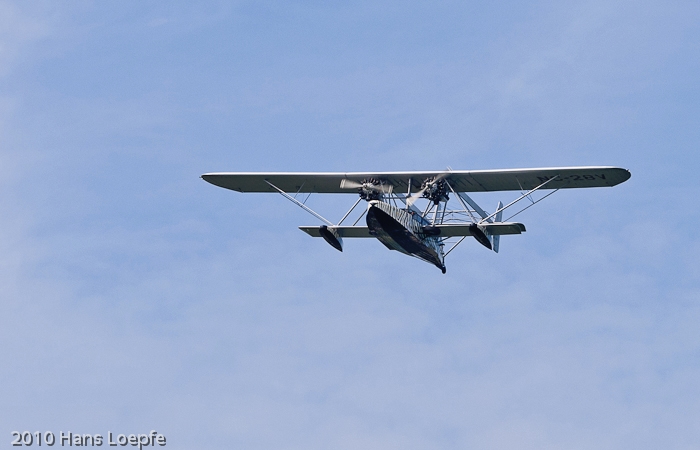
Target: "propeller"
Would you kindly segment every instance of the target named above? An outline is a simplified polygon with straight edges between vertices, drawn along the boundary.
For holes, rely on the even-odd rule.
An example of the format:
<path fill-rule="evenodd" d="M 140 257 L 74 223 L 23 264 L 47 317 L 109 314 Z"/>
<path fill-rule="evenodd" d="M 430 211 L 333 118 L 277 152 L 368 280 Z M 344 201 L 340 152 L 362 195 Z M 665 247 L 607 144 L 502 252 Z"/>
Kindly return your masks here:
<path fill-rule="evenodd" d="M 424 181 L 421 189 L 406 199 L 406 202 L 409 207 L 413 205 L 414 202 L 425 195 L 426 191 L 430 189 L 446 177 L 449 173 L 444 172 L 439 174 L 431 180 L 429 179 Z M 434 199 L 431 200 L 435 201 Z"/>
<path fill-rule="evenodd" d="M 376 180 L 363 180 L 363 182 L 359 182 L 352 180 L 346 179 L 342 179 L 340 185 L 340 189 L 366 189 L 387 194 L 391 193 L 393 190 L 393 186 L 389 184 L 385 185 L 380 182 Z"/>
<path fill-rule="evenodd" d="M 342 179 L 340 185 L 340 189 L 357 189 L 361 198 L 368 201 L 381 199 L 383 195 L 390 194 L 393 190 L 393 186 L 390 184 L 383 184 L 382 181 L 374 179 L 366 179 L 359 182 L 347 179 Z"/>

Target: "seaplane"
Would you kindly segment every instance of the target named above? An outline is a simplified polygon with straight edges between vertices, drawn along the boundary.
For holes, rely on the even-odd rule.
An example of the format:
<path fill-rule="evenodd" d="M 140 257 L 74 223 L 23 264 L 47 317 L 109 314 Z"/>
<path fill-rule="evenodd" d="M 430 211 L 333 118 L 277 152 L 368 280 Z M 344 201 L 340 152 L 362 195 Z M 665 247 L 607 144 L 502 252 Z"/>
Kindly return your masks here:
<path fill-rule="evenodd" d="M 427 262 L 446 272 L 445 258 L 469 236 L 488 249 L 498 253 L 501 236 L 521 234 L 526 231 L 525 224 L 511 221 L 513 217 L 562 189 L 602 187 L 612 187 L 629 179 L 631 174 L 628 170 L 617 167 L 555 167 L 547 168 L 463 171 L 448 169 L 444 171 L 410 172 L 358 172 L 348 173 L 298 172 L 223 172 L 202 174 L 201 178 L 214 185 L 243 193 L 278 193 L 321 221 L 322 225 L 298 227 L 310 236 L 322 238 L 335 249 L 343 252 L 344 238 L 375 238 L 388 248 Z M 337 223 L 333 223 L 306 205 L 308 198 L 313 194 L 353 194 L 359 197 Z M 473 200 L 470 194 L 497 191 L 519 191 L 520 195 L 505 205 L 499 201 L 494 211 L 489 213 Z M 351 226 L 344 224 L 363 200 L 367 205 Z M 363 216 L 367 225 L 358 225 Z M 509 217 L 503 219 L 504 211 L 509 211 Z"/>

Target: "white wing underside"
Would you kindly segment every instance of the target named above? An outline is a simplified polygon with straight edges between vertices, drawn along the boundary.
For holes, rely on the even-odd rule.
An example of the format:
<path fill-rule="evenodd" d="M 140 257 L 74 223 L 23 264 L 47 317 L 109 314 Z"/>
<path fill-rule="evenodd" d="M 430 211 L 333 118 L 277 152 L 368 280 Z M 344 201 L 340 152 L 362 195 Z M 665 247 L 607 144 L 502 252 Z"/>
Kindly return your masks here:
<path fill-rule="evenodd" d="M 217 186 L 240 192 L 277 192 L 268 182 L 286 192 L 293 193 L 357 193 L 356 189 L 341 188 L 344 179 L 360 183 L 364 180 L 373 179 L 392 187 L 395 192 L 407 192 L 410 182 L 412 192 L 420 189 L 423 181 L 432 177 L 443 176 L 456 192 L 516 191 L 533 189 L 551 178 L 558 177 L 546 185 L 546 189 L 579 188 L 614 186 L 630 178 L 630 172 L 625 169 L 613 167 L 563 167 L 555 168 L 488 170 L 464 171 L 392 172 L 311 173 L 271 172 L 267 173 L 231 172 L 208 173 L 201 176 L 204 180 Z"/>

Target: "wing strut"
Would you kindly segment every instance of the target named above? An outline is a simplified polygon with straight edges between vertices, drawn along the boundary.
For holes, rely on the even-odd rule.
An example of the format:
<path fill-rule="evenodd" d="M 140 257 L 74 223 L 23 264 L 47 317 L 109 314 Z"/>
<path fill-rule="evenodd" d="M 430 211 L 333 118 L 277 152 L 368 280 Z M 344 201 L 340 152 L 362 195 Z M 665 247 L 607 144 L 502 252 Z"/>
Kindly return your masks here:
<path fill-rule="evenodd" d="M 463 236 L 444 254 L 443 258 L 445 257 L 461 243 L 468 236 Z"/>
<path fill-rule="evenodd" d="M 542 188 L 547 184 L 554 180 L 559 178 L 559 174 L 551 178 L 550 178 L 533 189 L 525 193 L 516 199 L 505 206 L 498 209 L 493 213 L 487 217 L 486 217 L 481 221 L 491 221 L 491 219 L 499 213 L 525 198 L 536 191 Z M 562 188 L 558 188 L 541 199 L 537 201 L 539 201 L 545 198 L 553 193 L 557 191 Z M 528 208 L 535 204 L 528 205 Z"/>
<path fill-rule="evenodd" d="M 337 225 L 341 225 L 344 220 L 349 216 L 362 199 L 360 196 L 350 209 L 340 220 Z"/>
<path fill-rule="evenodd" d="M 276 190 L 286 198 L 302 208 L 303 209 L 332 227 L 334 224 L 322 216 L 311 209 L 301 202 L 297 200 L 267 180 L 266 179 L 263 181 Z"/>
<path fill-rule="evenodd" d="M 446 181 L 447 185 L 450 189 L 457 197 L 462 205 L 475 223 L 476 219 L 469 208 L 467 206 L 467 202 L 482 218 L 482 219 L 486 218 L 488 214 L 465 193 L 459 193 L 454 190 L 450 183 Z"/>
<path fill-rule="evenodd" d="M 549 196 L 557 192 L 560 189 L 556 189 L 536 201 L 535 201 L 526 207 L 522 209 L 505 220 L 508 221 L 512 218 L 539 202 L 543 200 Z M 502 208 L 502 210 L 506 208 Z"/>

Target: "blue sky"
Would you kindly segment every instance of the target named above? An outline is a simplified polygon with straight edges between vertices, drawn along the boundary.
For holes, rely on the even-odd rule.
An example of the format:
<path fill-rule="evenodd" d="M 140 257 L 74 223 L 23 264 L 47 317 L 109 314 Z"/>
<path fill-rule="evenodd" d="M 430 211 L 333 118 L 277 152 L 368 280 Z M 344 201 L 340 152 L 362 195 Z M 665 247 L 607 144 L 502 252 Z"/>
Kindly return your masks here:
<path fill-rule="evenodd" d="M 700 4 L 692 1 L 588 1 L 558 2 L 168 2 L 0 2 L 0 320 L 0 420 L 8 449 L 12 430 L 94 433 L 146 433 L 154 428 L 168 437 L 168 448 L 395 449 L 531 448 L 614 449 L 696 448 L 700 439 L 700 241 L 696 233 L 700 128 Z M 503 238 L 498 256 L 471 241 L 448 256 L 446 276 L 425 263 L 388 251 L 376 241 L 348 242 L 342 254 L 296 229 L 315 220 L 277 195 L 241 195 L 206 184 L 198 176 L 209 171 L 283 171 L 442 170 L 448 165 L 457 170 L 574 165 L 614 165 L 631 169 L 632 179 L 616 188 L 560 192 L 518 217 L 529 229 L 523 236 Z M 337 220 L 354 198 L 317 196 L 309 202 L 323 214 Z M 514 197 L 506 193 L 477 197 L 488 208 Z"/>

